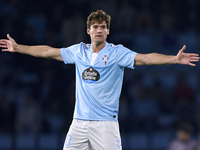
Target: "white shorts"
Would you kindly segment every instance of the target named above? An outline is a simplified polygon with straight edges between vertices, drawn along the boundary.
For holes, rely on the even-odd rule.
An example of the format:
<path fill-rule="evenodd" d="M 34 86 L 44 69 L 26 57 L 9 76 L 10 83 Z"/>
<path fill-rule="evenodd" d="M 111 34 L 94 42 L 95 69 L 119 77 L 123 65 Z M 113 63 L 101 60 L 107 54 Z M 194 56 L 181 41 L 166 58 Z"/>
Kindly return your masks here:
<path fill-rule="evenodd" d="M 114 121 L 90 121 L 74 119 L 73 120 L 65 140 L 63 150 L 122 150 L 121 141 L 119 130 L 119 126 L 118 122 Z"/>

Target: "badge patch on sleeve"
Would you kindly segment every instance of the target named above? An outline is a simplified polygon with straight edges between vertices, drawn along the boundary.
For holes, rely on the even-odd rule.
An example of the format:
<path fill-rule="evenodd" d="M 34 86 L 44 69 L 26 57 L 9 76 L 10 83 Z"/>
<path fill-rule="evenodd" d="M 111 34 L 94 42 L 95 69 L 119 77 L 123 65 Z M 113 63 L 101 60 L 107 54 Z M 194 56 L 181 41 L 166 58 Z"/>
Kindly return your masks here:
<path fill-rule="evenodd" d="M 84 82 L 89 83 L 93 83 L 97 82 L 100 78 L 100 76 L 99 72 L 91 67 L 90 67 L 86 69 L 85 69 L 82 74 L 82 78 Z"/>

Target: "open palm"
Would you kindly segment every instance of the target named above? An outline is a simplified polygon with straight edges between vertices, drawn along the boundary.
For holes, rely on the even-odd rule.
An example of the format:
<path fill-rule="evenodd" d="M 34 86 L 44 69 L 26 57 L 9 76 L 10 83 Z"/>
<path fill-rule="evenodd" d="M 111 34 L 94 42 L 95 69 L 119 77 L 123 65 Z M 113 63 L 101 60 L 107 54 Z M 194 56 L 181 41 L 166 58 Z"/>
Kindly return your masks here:
<path fill-rule="evenodd" d="M 188 65 L 192 66 L 196 66 L 196 64 L 190 62 L 198 62 L 199 60 L 200 59 L 198 54 L 192 53 L 184 53 L 184 51 L 186 48 L 185 44 L 179 52 L 178 52 L 177 56 L 177 60 L 179 64 Z"/>
<path fill-rule="evenodd" d="M 8 39 L 1 39 L 0 42 L 0 46 L 2 49 L 2 51 L 16 52 L 15 48 L 17 47 L 17 44 L 13 38 L 12 39 L 8 33 L 7 36 Z"/>

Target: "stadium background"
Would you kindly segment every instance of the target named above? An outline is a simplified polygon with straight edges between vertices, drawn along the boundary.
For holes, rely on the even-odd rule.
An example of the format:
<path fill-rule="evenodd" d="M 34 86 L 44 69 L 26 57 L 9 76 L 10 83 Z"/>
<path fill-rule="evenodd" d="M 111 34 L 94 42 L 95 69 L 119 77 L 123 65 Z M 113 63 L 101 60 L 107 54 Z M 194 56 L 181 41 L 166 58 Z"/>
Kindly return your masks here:
<path fill-rule="evenodd" d="M 34 45 L 38 45 L 42 44 L 57 47 L 66 47 L 78 43 L 82 41 L 88 43 L 91 41 L 86 33 L 86 20 L 91 11 L 95 11 L 100 8 L 112 16 L 111 31 L 107 41 L 116 44 L 121 44 L 139 53 L 157 52 L 167 54 L 177 54 L 178 50 L 185 44 L 187 45 L 186 51 L 199 53 L 199 48 L 198 44 L 200 39 L 199 30 L 200 18 L 199 0 L 194 0 L 88 0 L 0 0 L 0 38 L 5 38 L 8 32 L 19 44 Z M 74 65 L 64 65 L 64 63 L 53 60 L 47 59 L 36 58 L 15 53 L 0 52 L 0 149 L 3 150 L 17 149 L 36 150 L 50 149 L 55 150 L 62 149 L 65 137 L 72 119 L 74 106 L 75 73 Z M 162 150 L 166 149 L 170 142 L 175 136 L 176 126 L 183 121 L 189 121 L 195 128 L 193 135 L 198 141 L 200 122 L 200 80 L 199 73 L 200 65 L 198 62 L 196 67 L 176 65 L 154 66 L 145 66 L 137 67 L 133 70 L 125 70 L 122 94 L 120 100 L 120 111 L 119 118 L 123 147 L 124 150 Z"/>

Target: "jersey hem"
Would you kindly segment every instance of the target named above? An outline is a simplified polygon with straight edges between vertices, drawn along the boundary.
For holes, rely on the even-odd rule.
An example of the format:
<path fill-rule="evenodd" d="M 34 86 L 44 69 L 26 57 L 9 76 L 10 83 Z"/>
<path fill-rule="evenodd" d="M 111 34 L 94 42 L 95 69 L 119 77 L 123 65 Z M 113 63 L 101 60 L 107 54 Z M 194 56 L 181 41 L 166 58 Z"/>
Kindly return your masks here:
<path fill-rule="evenodd" d="M 83 120 L 92 121 L 118 121 L 118 119 L 116 118 L 111 119 L 105 118 L 89 118 L 77 117 L 73 117 L 73 119 Z"/>

